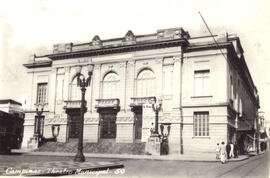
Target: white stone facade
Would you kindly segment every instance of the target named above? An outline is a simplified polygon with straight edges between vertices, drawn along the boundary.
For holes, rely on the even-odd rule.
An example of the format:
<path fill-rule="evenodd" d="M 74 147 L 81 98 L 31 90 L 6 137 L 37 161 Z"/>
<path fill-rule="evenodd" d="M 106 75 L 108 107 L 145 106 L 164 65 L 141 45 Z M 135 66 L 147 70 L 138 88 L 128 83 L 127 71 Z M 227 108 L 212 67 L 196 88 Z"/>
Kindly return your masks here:
<path fill-rule="evenodd" d="M 46 97 L 47 103 L 44 109 L 44 129 L 43 134 L 46 138 L 52 136 L 51 125 L 60 125 L 60 132 L 57 138 L 59 142 L 68 142 L 70 125 L 68 110 L 79 109 L 80 105 L 80 87 L 74 87 L 75 66 L 82 65 L 82 75 L 87 76 L 86 64 L 94 64 L 94 69 L 90 86 L 86 89 L 87 110 L 84 121 L 84 142 L 98 142 L 101 138 L 101 121 L 100 110 L 117 107 L 116 123 L 116 135 L 114 139 L 118 143 L 135 143 L 135 125 L 136 117 L 133 109 L 148 103 L 150 97 L 162 98 L 162 108 L 159 114 L 159 124 L 166 123 L 171 125 L 169 140 L 169 154 L 177 154 L 191 152 L 210 152 L 214 151 L 216 143 L 223 141 L 227 142 L 232 141 L 233 136 L 229 128 L 237 129 L 242 127 L 238 122 L 248 123 L 249 127 L 242 130 L 251 130 L 254 122 L 259 104 L 257 98 L 257 92 L 244 61 L 243 52 L 238 37 L 233 37 L 220 38 L 219 45 L 214 44 L 211 37 L 192 38 L 181 28 L 158 30 L 155 34 L 135 36 L 130 30 L 124 38 L 111 39 L 102 41 L 97 35 L 92 42 L 85 44 L 65 44 L 55 45 L 53 54 L 37 56 L 25 66 L 29 69 L 29 77 L 32 77 L 31 96 L 31 105 L 25 116 L 23 146 L 27 147 L 27 142 L 33 135 L 34 128 L 35 106 L 37 99 L 37 87 L 39 83 L 47 83 Z M 195 136 L 194 120 L 196 112 L 206 114 L 203 121 L 206 126 L 198 129 L 209 129 L 203 136 Z M 110 80 L 106 84 L 105 76 L 113 72 Z M 144 79 L 139 77 L 142 71 L 146 71 Z M 200 97 L 196 91 L 203 93 Z M 197 85 L 204 86 L 199 89 Z M 147 118 L 142 115 L 142 120 Z M 196 127 L 201 127 L 199 122 Z"/>

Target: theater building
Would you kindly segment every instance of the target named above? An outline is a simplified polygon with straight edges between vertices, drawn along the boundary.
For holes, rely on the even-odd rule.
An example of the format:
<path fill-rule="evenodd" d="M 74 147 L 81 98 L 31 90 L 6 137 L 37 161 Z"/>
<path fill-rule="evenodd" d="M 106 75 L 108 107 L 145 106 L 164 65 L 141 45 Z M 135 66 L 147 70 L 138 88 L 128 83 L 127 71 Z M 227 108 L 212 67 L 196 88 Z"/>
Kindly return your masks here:
<path fill-rule="evenodd" d="M 244 133 L 253 131 L 259 105 L 257 91 L 246 64 L 239 38 L 234 35 L 220 35 L 215 36 L 217 43 L 209 36 L 191 37 L 189 33 L 181 28 L 159 30 L 154 34 L 134 35 L 132 31 L 128 31 L 123 37 L 104 40 L 97 35 L 90 42 L 77 44 L 73 43 L 59 44 L 54 45 L 52 53 L 39 56 L 33 55 L 25 66 L 32 80 L 31 89 L 30 105 L 25 114 L 23 147 L 27 147 L 34 131 L 36 114 L 35 103 L 46 103 L 40 127 L 44 137 L 52 137 L 51 127 L 55 125 L 60 127 L 59 134 L 57 138 L 58 142 L 68 142 L 74 139 L 78 138 L 81 97 L 81 92 L 74 77 L 76 73 L 75 69 L 78 65 L 82 66 L 82 73 L 87 77 L 87 64 L 94 64 L 94 69 L 90 86 L 86 88 L 87 109 L 84 121 L 84 142 L 92 142 L 137 143 L 146 142 L 150 134 L 149 123 L 154 122 L 155 115 L 151 107 L 153 101 L 161 101 L 158 124 L 170 125 L 169 142 L 169 154 L 184 154 L 190 152 L 211 152 L 215 150 L 216 143 L 223 141 L 228 142 L 237 140 Z"/>

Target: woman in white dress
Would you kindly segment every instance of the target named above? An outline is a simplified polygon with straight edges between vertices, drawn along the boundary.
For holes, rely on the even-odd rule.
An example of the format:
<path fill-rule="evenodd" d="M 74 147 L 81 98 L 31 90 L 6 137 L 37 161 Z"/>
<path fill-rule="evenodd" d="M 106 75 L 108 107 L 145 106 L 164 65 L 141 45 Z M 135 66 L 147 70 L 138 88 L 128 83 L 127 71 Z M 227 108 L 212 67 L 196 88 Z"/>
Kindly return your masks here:
<path fill-rule="evenodd" d="M 221 143 L 220 155 L 220 159 L 222 164 L 226 163 L 227 159 L 226 150 L 226 146 L 224 142 Z"/>

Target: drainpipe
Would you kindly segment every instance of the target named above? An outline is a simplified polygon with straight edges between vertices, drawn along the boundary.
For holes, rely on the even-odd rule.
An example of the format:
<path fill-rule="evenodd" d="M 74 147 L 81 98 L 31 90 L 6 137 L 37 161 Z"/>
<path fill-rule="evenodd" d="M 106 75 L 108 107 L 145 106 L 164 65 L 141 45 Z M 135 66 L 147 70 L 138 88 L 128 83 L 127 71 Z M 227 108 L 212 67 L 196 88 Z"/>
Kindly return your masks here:
<path fill-rule="evenodd" d="M 238 93 L 239 91 L 239 78 L 237 81 L 237 86 L 236 97 L 237 95 L 236 102 L 237 102 L 236 111 L 235 126 L 235 143 L 232 143 L 238 145 L 238 141 L 237 139 L 238 135 L 237 131 L 238 133 L 238 123 L 240 111 L 239 113 L 239 107 L 240 99 L 239 99 L 240 97 Z"/>
<path fill-rule="evenodd" d="M 182 101 L 182 85 L 183 81 L 182 83 L 183 77 L 182 79 L 183 74 L 182 69 L 183 71 L 183 60 L 184 52 L 184 48 L 185 47 L 181 46 L 181 57 L 180 61 L 181 59 L 180 64 L 180 102 L 179 100 L 180 104 L 179 102 L 180 106 L 180 154 L 184 154 L 183 143 L 183 116 Z"/>

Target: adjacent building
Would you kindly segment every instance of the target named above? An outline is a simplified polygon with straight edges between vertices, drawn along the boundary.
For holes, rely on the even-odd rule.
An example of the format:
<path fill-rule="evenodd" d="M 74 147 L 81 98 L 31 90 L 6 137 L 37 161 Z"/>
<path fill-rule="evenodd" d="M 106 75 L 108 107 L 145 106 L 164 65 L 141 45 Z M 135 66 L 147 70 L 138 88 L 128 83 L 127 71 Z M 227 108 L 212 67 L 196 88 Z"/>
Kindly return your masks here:
<path fill-rule="evenodd" d="M 30 107 L 26 110 L 23 146 L 26 147 L 34 132 L 36 112 L 35 104 L 46 102 L 40 127 L 43 137 L 52 137 L 52 126 L 56 125 L 60 127 L 58 138 L 58 142 L 68 142 L 74 138 L 78 138 L 81 92 L 74 77 L 76 73 L 76 66 L 82 66 L 82 73 L 87 76 L 87 64 L 94 64 L 94 70 L 90 86 L 86 90 L 87 111 L 85 115 L 84 126 L 84 142 L 100 142 L 131 143 L 146 142 L 150 134 L 149 123 L 154 122 L 154 113 L 151 106 L 157 100 L 162 102 L 158 125 L 170 126 L 169 135 L 169 154 L 184 154 L 190 152 L 214 152 L 216 144 L 222 141 L 229 142 L 238 142 L 244 145 L 244 137 L 249 133 L 253 134 L 259 106 L 258 93 L 246 64 L 239 36 L 226 34 L 222 35 L 193 37 L 182 28 L 161 29 L 152 34 L 140 35 L 134 35 L 132 31 L 128 31 L 123 37 L 103 40 L 99 36 L 95 36 L 90 42 L 77 44 L 73 43 L 59 44 L 54 45 L 52 53 L 41 56 L 33 55 L 25 66 L 28 70 L 32 82 L 31 89 Z"/>
<path fill-rule="evenodd" d="M 13 149 L 17 149 L 21 147 L 21 145 L 23 137 L 23 129 L 24 117 L 24 113 L 21 107 L 23 105 L 22 104 L 11 99 L 1 99 L 0 102 L 0 153 L 5 152 L 10 152 L 12 148 Z"/>

